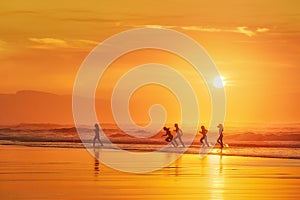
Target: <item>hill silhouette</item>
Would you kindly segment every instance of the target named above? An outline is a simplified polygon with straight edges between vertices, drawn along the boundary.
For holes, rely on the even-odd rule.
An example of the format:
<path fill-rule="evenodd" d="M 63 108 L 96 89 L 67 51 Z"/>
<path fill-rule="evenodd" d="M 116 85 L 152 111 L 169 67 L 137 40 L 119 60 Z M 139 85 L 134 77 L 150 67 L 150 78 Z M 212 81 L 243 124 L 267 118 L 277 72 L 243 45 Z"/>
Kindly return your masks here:
<path fill-rule="evenodd" d="M 1 112 L 0 119 L 0 124 L 7 124 L 30 123 L 43 123 L 66 124 L 73 124 L 72 107 L 72 95 L 59 95 L 46 92 L 35 91 L 31 90 L 22 90 L 24 91 L 19 91 L 14 94 L 0 94 L 0 108 Z M 96 104 L 98 104 L 102 101 L 96 99 Z"/>

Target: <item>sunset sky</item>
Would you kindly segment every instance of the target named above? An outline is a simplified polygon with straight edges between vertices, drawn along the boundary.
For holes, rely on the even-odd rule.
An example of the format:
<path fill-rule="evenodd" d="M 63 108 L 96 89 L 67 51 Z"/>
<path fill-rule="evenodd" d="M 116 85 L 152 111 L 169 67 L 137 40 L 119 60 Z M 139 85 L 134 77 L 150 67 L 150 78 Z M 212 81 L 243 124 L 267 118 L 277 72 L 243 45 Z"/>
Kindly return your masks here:
<path fill-rule="evenodd" d="M 175 0 L 157 1 L 146 1 L 142 0 L 132 1 L 70 1 L 62 0 L 44 1 L 32 0 L 22 1 L 11 0 L 0 2 L 0 72 L 1 76 L 0 89 L 0 94 L 15 93 L 21 90 L 32 90 L 43 91 L 63 95 L 71 95 L 77 71 L 84 59 L 97 44 L 111 36 L 125 30 L 142 27 L 165 28 L 173 29 L 183 33 L 194 39 L 204 47 L 215 62 L 226 83 L 227 111 L 226 122 L 282 122 L 287 123 L 300 122 L 300 112 L 299 108 L 300 96 L 300 58 L 300 2 L 296 0 L 282 1 L 261 0 L 241 1 L 236 0 L 222 1 Z M 162 52 L 148 50 L 143 52 L 134 52 L 116 61 L 107 73 L 105 84 L 99 86 L 100 91 L 97 97 L 108 100 L 114 83 L 122 73 L 131 67 L 148 62 L 157 62 L 171 65 L 180 70 L 196 84 L 197 80 L 193 75 L 189 76 L 190 70 L 183 61 Z M 159 100 L 157 96 L 149 95 L 149 92 L 162 94 L 161 88 L 150 88 L 135 94 L 134 98 L 146 98 L 145 105 L 138 104 L 141 108 L 138 113 L 132 114 L 135 120 L 143 119 L 149 105 Z M 202 106 L 205 113 L 209 108 L 209 97 L 205 88 L 198 88 L 199 96 L 205 97 Z M 172 100 L 166 109 L 178 116 L 176 100 L 168 94 Z"/>

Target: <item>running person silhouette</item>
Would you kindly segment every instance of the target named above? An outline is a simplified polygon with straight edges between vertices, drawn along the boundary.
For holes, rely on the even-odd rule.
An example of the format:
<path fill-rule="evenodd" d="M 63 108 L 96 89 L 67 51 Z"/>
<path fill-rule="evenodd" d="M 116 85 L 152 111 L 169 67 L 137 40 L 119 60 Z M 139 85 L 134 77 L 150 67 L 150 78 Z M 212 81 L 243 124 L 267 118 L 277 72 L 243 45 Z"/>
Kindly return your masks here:
<path fill-rule="evenodd" d="M 224 129 L 222 124 L 220 124 L 216 127 L 219 128 L 219 139 L 218 137 L 217 141 L 221 146 L 222 149 L 224 147 L 223 138 L 223 131 Z"/>
<path fill-rule="evenodd" d="M 201 145 L 202 143 L 204 147 L 206 144 L 208 148 L 209 146 L 207 139 L 207 134 L 208 130 L 206 130 L 204 126 L 201 126 L 201 131 L 198 131 L 202 134 L 202 138 L 200 139 Z M 205 142 L 206 143 L 203 143 L 203 139 Z"/>
<path fill-rule="evenodd" d="M 164 140 L 167 142 L 171 142 L 171 143 L 174 147 L 178 146 L 177 142 L 175 141 L 173 141 L 173 136 L 170 131 L 170 128 L 164 127 L 163 129 L 166 133 L 163 135 L 162 134 L 162 138 L 164 136 L 166 136 L 168 137 Z"/>
<path fill-rule="evenodd" d="M 103 145 L 103 144 L 100 139 L 99 130 L 100 132 L 99 127 L 99 126 L 97 123 L 93 126 L 95 126 L 94 133 L 95 131 L 95 136 L 93 140 L 93 148 L 95 148 L 95 143 L 97 139 L 101 145 L 102 147 Z"/>
<path fill-rule="evenodd" d="M 177 123 L 174 124 L 175 130 L 174 130 L 176 133 L 176 135 L 174 139 L 175 143 L 177 138 L 178 139 L 182 146 L 185 147 L 185 146 L 181 138 L 183 135 L 183 133 L 181 129 L 179 128 Z"/>

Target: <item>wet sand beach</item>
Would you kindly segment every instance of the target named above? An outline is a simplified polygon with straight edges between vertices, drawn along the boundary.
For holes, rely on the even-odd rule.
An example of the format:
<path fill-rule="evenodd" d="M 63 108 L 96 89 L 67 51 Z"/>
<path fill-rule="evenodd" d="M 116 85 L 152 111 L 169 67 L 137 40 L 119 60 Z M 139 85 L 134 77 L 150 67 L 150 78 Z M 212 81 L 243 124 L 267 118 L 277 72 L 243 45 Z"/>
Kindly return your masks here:
<path fill-rule="evenodd" d="M 300 159 L 263 158 L 231 156 L 209 155 L 201 159 L 198 155 L 186 154 L 170 166 L 151 173 L 135 174 L 120 172 L 105 166 L 88 153 L 87 149 L 31 147 L 16 146 L 1 146 L 0 147 L 0 199 L 299 199 L 300 191 Z M 118 151 L 111 151 L 112 156 L 118 156 Z"/>

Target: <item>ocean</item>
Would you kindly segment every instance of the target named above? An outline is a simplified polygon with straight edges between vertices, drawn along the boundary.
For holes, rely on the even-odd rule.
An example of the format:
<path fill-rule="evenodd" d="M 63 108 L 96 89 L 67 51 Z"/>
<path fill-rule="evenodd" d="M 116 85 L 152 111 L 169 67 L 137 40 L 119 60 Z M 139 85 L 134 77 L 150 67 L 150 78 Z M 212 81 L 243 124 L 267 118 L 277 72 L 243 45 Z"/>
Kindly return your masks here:
<path fill-rule="evenodd" d="M 210 150 L 209 154 L 216 154 L 240 156 L 260 157 L 281 158 L 300 159 L 300 124 L 273 124 L 267 125 L 259 124 L 248 124 L 241 126 L 225 126 L 223 140 L 226 146 L 221 152 L 220 146 L 210 141 L 210 145 L 214 147 Z M 0 126 L 0 145 L 16 145 L 44 147 L 69 148 L 92 148 L 93 144 L 94 131 L 92 126 L 82 126 L 79 128 L 81 133 L 80 138 L 75 127 L 71 125 L 43 124 L 17 124 L 19 125 Z M 115 125 L 111 124 L 103 124 L 102 129 L 107 138 L 102 140 L 106 149 L 113 149 L 116 147 L 108 143 L 107 139 L 120 148 L 128 151 L 143 152 L 152 151 L 156 151 L 167 145 L 167 150 L 171 152 L 177 152 L 181 147 L 173 147 L 165 141 L 162 136 L 163 132 L 160 132 L 149 138 L 135 138 L 127 135 Z M 199 140 L 201 136 L 200 134 L 195 137 L 193 142 L 185 153 L 192 154 L 199 154 L 201 150 L 201 146 Z M 185 137 L 189 137 L 189 133 L 184 133 L 183 142 Z"/>

